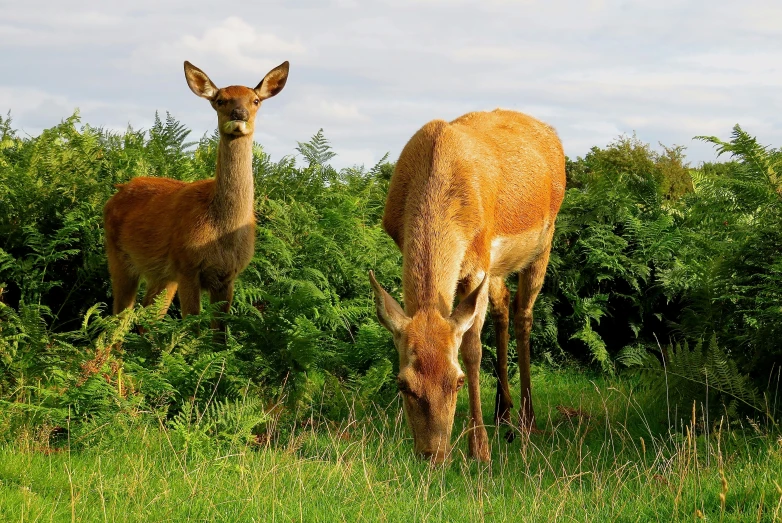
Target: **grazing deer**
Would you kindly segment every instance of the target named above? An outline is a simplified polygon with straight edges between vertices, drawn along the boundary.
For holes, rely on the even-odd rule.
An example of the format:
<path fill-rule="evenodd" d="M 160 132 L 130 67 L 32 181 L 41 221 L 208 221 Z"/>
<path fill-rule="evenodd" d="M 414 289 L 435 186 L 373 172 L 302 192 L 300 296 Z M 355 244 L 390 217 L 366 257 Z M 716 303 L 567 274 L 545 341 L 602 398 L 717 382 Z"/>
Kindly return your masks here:
<path fill-rule="evenodd" d="M 423 126 L 404 147 L 392 176 L 382 224 L 402 252 L 404 309 L 380 286 L 370 271 L 378 319 L 392 334 L 400 359 L 398 384 L 418 455 L 441 463 L 448 454 L 458 392 L 466 380 L 457 360 L 459 348 L 466 369 L 470 412 L 468 441 L 470 455 L 484 462 L 491 456 L 480 403 L 479 374 L 481 355 L 480 335 L 489 301 L 498 335 L 498 366 L 497 422 L 509 423 L 511 404 L 507 373 L 509 292 L 503 280 L 511 272 L 520 271 L 514 321 L 518 344 L 518 354 L 521 383 L 521 427 L 528 430 L 535 424 L 531 399 L 529 342 L 533 305 L 543 283 L 551 246 L 555 219 L 565 193 L 565 161 L 561 143 L 552 127 L 522 113 L 500 110 L 469 113 L 449 123 L 438 119 Z M 461 301 L 452 312 L 455 293 Z"/>
<path fill-rule="evenodd" d="M 184 70 L 188 85 L 195 94 L 209 100 L 218 117 L 219 141 L 215 178 L 188 183 L 167 178 L 139 177 L 119 186 L 119 190 L 104 206 L 106 247 L 114 299 L 113 312 L 117 314 L 134 305 L 140 278 L 146 279 L 147 289 L 142 304 L 148 307 L 161 292 L 166 292 L 161 315 L 165 314 L 178 289 L 182 316 L 200 313 L 201 289 L 208 290 L 211 303 L 224 302 L 223 311 L 229 311 L 235 278 L 249 263 L 254 253 L 255 229 L 252 153 L 255 118 L 262 101 L 279 93 L 286 84 L 289 68 L 287 61 L 270 71 L 254 89 L 242 86 L 217 87 L 202 70 L 185 61 Z M 225 329 L 214 321 L 213 328 Z"/>

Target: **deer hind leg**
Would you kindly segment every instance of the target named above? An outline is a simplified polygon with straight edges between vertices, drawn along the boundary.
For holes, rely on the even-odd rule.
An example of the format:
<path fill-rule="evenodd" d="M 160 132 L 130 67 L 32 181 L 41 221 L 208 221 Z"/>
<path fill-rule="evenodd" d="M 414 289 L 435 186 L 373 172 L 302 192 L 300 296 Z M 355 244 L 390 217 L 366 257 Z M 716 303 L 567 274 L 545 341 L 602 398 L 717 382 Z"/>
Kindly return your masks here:
<path fill-rule="evenodd" d="M 201 310 L 201 287 L 198 275 L 182 277 L 179 280 L 178 295 L 183 319 L 189 315 L 198 315 Z"/>
<path fill-rule="evenodd" d="M 169 282 L 159 282 L 149 283 L 142 304 L 145 307 L 152 305 L 157 296 L 162 292 L 164 293 L 164 301 L 157 317 L 161 318 L 165 316 L 177 290 L 178 285 L 175 281 Z"/>
<path fill-rule="evenodd" d="M 512 406 L 512 402 L 509 388 L 508 377 L 509 308 L 510 294 L 502 277 L 492 277 L 489 283 L 489 298 L 497 345 L 497 355 L 495 367 L 495 371 L 497 378 L 497 387 L 495 401 L 494 419 L 497 425 L 510 425 L 510 413 Z M 514 434 L 509 431 L 509 435 Z"/>
<path fill-rule="evenodd" d="M 479 299 L 476 309 L 476 317 L 472 327 L 463 335 L 460 351 L 466 370 L 469 398 L 470 416 L 468 437 L 469 455 L 478 460 L 486 462 L 490 460 L 490 449 L 487 431 L 483 421 L 481 403 L 479 378 L 482 353 L 480 334 L 484 323 L 488 302 L 485 296 Z M 474 278 L 469 278 L 460 283 L 458 290 L 460 300 L 468 296 L 481 282 Z"/>
<path fill-rule="evenodd" d="M 536 429 L 536 423 L 531 394 L 530 357 L 530 335 L 533 319 L 533 309 L 534 303 L 542 287 L 549 259 L 550 247 L 550 242 L 547 247 L 530 265 L 519 272 L 519 280 L 515 303 L 514 326 L 517 338 L 518 366 L 520 375 L 521 389 L 520 426 L 522 431 L 530 431 Z"/>
<path fill-rule="evenodd" d="M 108 261 L 112 287 L 113 299 L 113 314 L 118 314 L 124 310 L 133 307 L 135 303 L 139 284 L 139 276 L 131 271 L 126 263 L 117 256 L 119 255 L 107 248 Z"/>
<path fill-rule="evenodd" d="M 221 303 L 220 312 L 227 314 L 230 310 L 232 300 L 233 296 L 234 284 L 233 280 L 221 282 L 209 289 L 210 303 Z M 214 318 L 211 323 L 211 328 L 215 330 L 215 341 L 225 343 L 225 338 L 226 327 L 224 322 Z"/>

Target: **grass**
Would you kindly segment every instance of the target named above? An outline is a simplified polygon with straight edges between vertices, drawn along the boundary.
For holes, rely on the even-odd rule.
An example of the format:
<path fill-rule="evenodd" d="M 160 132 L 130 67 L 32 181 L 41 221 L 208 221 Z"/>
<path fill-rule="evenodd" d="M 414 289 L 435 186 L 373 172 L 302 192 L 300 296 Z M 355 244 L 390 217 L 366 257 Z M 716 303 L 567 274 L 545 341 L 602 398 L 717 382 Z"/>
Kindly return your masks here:
<path fill-rule="evenodd" d="M 493 461 L 485 465 L 464 458 L 466 443 L 462 435 L 453 460 L 445 467 L 432 467 L 414 458 L 398 401 L 340 425 L 311 423 L 281 431 L 262 445 L 218 444 L 184 436 L 160 424 L 126 418 L 98 427 L 77 450 L 41 448 L 34 436 L 17 435 L 13 442 L 0 447 L 0 521 L 614 521 L 778 521 L 782 515 L 782 447 L 778 439 L 750 425 L 714 430 L 707 439 L 701 432 L 706 425 L 719 429 L 719 424 L 688 413 L 672 432 L 665 430 L 666 403 L 637 394 L 627 381 L 596 379 L 571 371 L 557 372 L 536 368 L 533 387 L 541 432 L 506 443 L 502 437 L 506 429 L 491 429 Z M 486 377 L 484 409 L 490 418 L 494 391 L 492 381 Z M 466 397 L 461 398 L 454 431 L 466 426 Z"/>

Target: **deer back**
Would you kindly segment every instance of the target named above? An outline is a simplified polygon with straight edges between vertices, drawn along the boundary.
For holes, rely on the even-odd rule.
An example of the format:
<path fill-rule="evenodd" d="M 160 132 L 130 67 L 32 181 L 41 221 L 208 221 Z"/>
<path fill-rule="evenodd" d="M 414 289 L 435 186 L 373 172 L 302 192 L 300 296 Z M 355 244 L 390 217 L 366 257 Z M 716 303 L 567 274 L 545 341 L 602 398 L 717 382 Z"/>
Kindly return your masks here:
<path fill-rule="evenodd" d="M 414 135 L 403 149 L 390 184 L 382 225 L 403 252 L 406 310 L 409 302 L 416 308 L 418 301 L 433 299 L 432 294 L 440 287 L 438 300 L 450 310 L 449 293 L 452 299 L 455 280 L 481 271 L 501 275 L 519 268 L 541 250 L 549 238 L 554 219 L 564 196 L 565 180 L 564 152 L 555 131 L 543 122 L 521 113 L 504 110 L 469 113 L 449 123 L 441 120 L 430 121 Z"/>

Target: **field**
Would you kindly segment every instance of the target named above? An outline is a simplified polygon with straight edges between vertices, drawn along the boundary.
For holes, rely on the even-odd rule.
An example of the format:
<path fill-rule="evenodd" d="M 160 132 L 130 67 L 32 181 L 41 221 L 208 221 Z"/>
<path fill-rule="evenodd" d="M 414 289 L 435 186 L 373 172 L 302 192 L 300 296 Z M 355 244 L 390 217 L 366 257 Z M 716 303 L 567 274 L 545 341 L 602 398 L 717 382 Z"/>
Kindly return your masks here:
<path fill-rule="evenodd" d="M 456 447 L 449 464 L 435 468 L 415 458 L 395 381 L 399 361 L 389 334 L 377 321 L 367 274 L 369 270 L 401 301 L 401 255 L 379 224 L 393 164 L 384 159 L 375 166 L 335 170 L 328 164 L 334 153 L 322 131 L 297 146 L 296 155 L 273 162 L 256 143 L 252 160 L 257 227 L 254 259 L 238 279 L 230 315 L 204 303 L 203 314 L 183 319 L 176 305 L 160 320 L 153 305 L 112 316 L 101 210 L 116 186 L 138 176 L 164 176 L 191 182 L 214 175 L 218 135 L 187 142 L 189 131 L 172 117 L 157 118 L 151 129 L 114 133 L 82 124 L 76 114 L 36 137 L 22 137 L 5 117 L 0 123 L 0 521 L 691 521 L 778 521 L 782 516 L 782 441 L 779 428 L 782 348 L 782 155 L 735 126 L 729 141 L 704 137 L 731 161 L 689 167 L 680 146 L 657 151 L 629 136 L 567 163 L 567 193 L 559 215 L 546 282 L 533 310 L 533 391 L 539 430 L 505 442 L 506 427 L 491 430 L 493 462 L 483 465 L 465 458 L 466 392 L 460 394 L 455 426 Z M 489 320 L 483 331 L 483 421 L 491 423 L 494 398 L 494 333 Z M 226 340 L 215 340 L 208 326 L 215 317 L 228 325 Z M 518 392 L 515 341 L 510 342 L 510 375 Z"/>
<path fill-rule="evenodd" d="M 95 426 L 81 450 L 69 452 L 67 442 L 55 448 L 38 448 L 32 434 L 0 447 L 0 518 L 4 521 L 338 521 L 690 521 L 777 521 L 782 507 L 782 444 L 748 426 L 706 439 L 699 412 L 693 429 L 691 413 L 680 413 L 683 430 L 666 433 L 664 400 L 654 412 L 640 407 L 648 398 L 638 397 L 627 382 L 594 378 L 569 370 L 554 372 L 535 367 L 534 382 L 541 432 L 508 443 L 493 430 L 493 461 L 486 466 L 464 458 L 465 443 L 458 444 L 451 464 L 434 468 L 414 458 L 397 400 L 368 415 L 338 424 L 308 424 L 279 432 L 255 445 L 229 445 L 218 448 L 187 448 L 164 424 L 145 423 Z M 466 425 L 466 401 L 458 411 L 456 425 Z M 487 378 L 485 390 L 494 392 Z"/>

